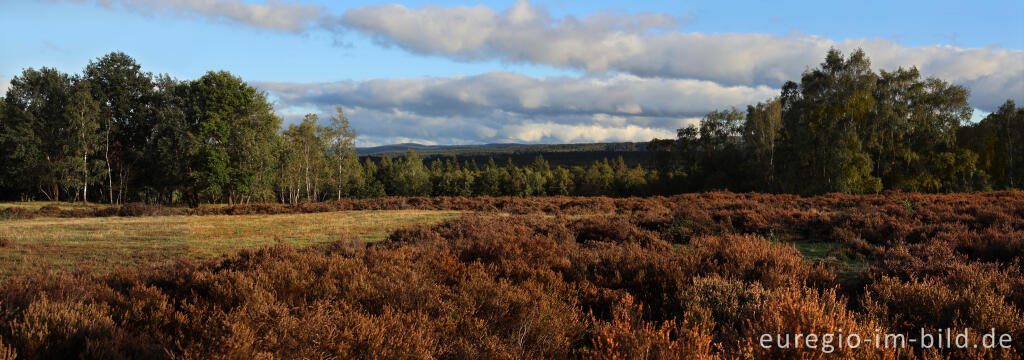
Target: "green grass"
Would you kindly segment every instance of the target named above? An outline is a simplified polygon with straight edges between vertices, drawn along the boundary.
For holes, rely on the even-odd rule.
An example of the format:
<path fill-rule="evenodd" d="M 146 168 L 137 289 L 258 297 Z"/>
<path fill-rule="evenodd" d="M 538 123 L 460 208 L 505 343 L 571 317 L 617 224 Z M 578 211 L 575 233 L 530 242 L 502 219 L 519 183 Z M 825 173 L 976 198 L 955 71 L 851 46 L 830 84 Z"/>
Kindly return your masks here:
<path fill-rule="evenodd" d="M 63 210 L 67 210 L 87 208 L 101 208 L 109 206 L 103 203 L 89 203 L 87 204 L 79 202 L 62 202 L 40 201 L 27 201 L 25 202 L 0 202 L 0 209 L 7 208 L 23 208 L 29 210 L 36 210 L 49 205 L 55 206 Z"/>
<path fill-rule="evenodd" d="M 40 218 L 0 222 L 0 239 L 6 239 L 0 247 L 0 279 L 16 274 L 49 270 L 68 270 L 91 269 L 105 271 L 118 266 L 133 266 L 171 262 L 179 258 L 207 259 L 249 248 L 273 245 L 281 243 L 298 246 L 327 243 L 347 238 L 355 238 L 370 242 L 383 240 L 390 231 L 403 226 L 420 223 L 431 223 L 460 216 L 464 212 L 442 211 L 403 210 L 399 211 L 353 211 L 301 214 L 263 215 L 72 218 Z"/>
<path fill-rule="evenodd" d="M 814 260 L 825 259 L 836 245 L 830 242 L 820 242 L 798 241 L 793 242 L 790 242 L 804 257 L 810 260 Z"/>
<path fill-rule="evenodd" d="M 823 262 L 828 266 L 832 268 L 840 279 L 847 278 L 856 278 L 861 273 L 866 270 L 871 266 L 871 262 L 863 259 L 851 259 L 844 256 L 835 256 L 834 250 L 838 249 L 840 245 L 832 242 L 812 241 L 795 241 L 790 243 L 801 253 L 806 260 L 813 262 Z"/>

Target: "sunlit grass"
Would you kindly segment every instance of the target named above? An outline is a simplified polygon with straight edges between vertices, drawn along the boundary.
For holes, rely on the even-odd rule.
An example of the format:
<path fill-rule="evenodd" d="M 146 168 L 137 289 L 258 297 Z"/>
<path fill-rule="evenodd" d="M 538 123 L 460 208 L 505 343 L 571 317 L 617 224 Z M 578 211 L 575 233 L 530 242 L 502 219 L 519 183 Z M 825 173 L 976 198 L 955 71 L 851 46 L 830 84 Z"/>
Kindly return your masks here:
<path fill-rule="evenodd" d="M 89 208 L 101 208 L 109 206 L 104 203 L 98 203 L 66 202 L 40 201 L 26 201 L 24 202 L 0 202 L 0 209 L 7 208 L 22 208 L 28 210 L 36 210 L 49 205 L 55 206 L 62 210 L 67 210 Z"/>
<path fill-rule="evenodd" d="M 379 211 L 351 211 L 303 214 L 128 217 L 78 218 L 40 218 L 0 222 L 0 239 L 6 239 L 6 245 L 0 245 L 0 278 L 20 273 L 51 269 L 71 270 L 88 269 L 108 270 L 118 265 L 130 266 L 168 262 L 180 258 L 207 259 L 234 252 L 243 248 L 259 247 L 281 243 L 298 246 L 326 243 L 352 237 L 366 241 L 380 241 L 391 231 L 399 227 L 419 223 L 429 223 L 460 216 L 462 211 L 383 210 Z"/>

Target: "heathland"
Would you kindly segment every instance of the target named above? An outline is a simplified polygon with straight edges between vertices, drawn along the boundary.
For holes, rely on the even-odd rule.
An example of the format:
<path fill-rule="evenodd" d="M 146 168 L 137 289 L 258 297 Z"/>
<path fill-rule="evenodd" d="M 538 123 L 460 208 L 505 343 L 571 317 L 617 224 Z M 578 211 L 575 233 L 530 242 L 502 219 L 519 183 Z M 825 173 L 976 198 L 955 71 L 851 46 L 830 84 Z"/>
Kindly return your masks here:
<path fill-rule="evenodd" d="M 63 357 L 102 358 L 679 358 L 1017 358 L 1024 334 L 1024 192 L 935 195 L 893 192 L 876 195 L 830 195 L 814 196 L 715 193 L 639 198 L 573 197 L 389 198 L 294 204 L 248 204 L 187 209 L 135 204 L 116 208 L 34 206 L 3 209 L 3 257 L 35 250 L 38 262 L 62 258 L 87 259 L 90 248 L 102 262 L 128 261 L 132 266 L 10 268 L 0 287 L 0 357 L 27 359 Z M 824 346 L 781 349 L 761 347 L 762 334 L 913 334 L 947 328 L 970 329 L 970 344 L 979 344 L 990 330 L 1012 337 L 1008 348 L 922 349 L 911 343 L 902 348 Z M 133 258 L 131 252 L 163 243 L 201 251 Z M 66 244 L 51 233 L 81 240 Z"/>

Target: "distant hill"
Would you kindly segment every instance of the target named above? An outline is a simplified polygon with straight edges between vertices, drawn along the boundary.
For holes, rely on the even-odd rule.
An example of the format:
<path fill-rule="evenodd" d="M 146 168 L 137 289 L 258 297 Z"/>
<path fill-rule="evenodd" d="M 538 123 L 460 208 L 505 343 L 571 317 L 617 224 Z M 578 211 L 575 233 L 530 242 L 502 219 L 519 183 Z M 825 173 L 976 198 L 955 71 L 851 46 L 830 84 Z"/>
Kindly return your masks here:
<path fill-rule="evenodd" d="M 622 142 L 618 143 L 547 144 L 519 144 L 513 143 L 503 144 L 463 145 L 428 145 L 409 143 L 360 148 L 355 149 L 360 156 L 376 159 L 384 157 L 402 157 L 408 149 L 415 151 L 429 163 L 435 159 L 456 157 L 461 161 L 475 161 L 481 164 L 492 158 L 500 164 L 505 164 L 511 159 L 516 165 L 526 165 L 539 155 L 554 165 L 570 166 L 579 165 L 587 165 L 595 161 L 606 158 L 610 160 L 621 156 L 631 166 L 647 163 L 648 157 L 646 151 L 647 143 Z"/>
<path fill-rule="evenodd" d="M 468 151 L 497 148 L 504 148 L 520 146 L 536 146 L 525 144 L 493 144 L 471 145 L 428 145 L 413 143 L 403 143 L 399 144 L 395 144 L 370 147 L 361 147 L 356 149 L 357 153 L 361 155 L 399 153 L 403 153 L 410 149 L 421 153 L 447 151 Z M 536 145 L 540 147 L 545 145 Z"/>

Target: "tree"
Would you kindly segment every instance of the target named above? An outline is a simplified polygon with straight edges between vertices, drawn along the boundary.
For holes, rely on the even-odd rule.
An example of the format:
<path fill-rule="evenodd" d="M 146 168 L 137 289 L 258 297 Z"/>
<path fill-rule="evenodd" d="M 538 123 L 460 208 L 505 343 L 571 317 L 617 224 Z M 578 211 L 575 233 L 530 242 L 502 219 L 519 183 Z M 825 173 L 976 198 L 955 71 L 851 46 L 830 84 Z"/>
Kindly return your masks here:
<path fill-rule="evenodd" d="M 186 115 L 188 94 L 190 89 L 190 82 L 181 82 L 165 75 L 154 78 L 154 88 L 147 101 L 150 105 L 148 116 L 152 125 L 152 137 L 143 150 L 143 160 L 139 161 L 136 173 L 141 187 L 155 192 L 156 201 L 167 203 L 177 202 L 184 198 L 189 186 L 190 178 L 196 168 L 196 160 L 203 145 L 196 133 L 198 126 L 190 123 Z"/>
<path fill-rule="evenodd" d="M 376 171 L 374 172 L 375 178 L 381 185 L 386 195 L 394 195 L 398 194 L 398 177 L 400 166 L 388 156 L 384 156 L 380 161 Z"/>
<path fill-rule="evenodd" d="M 782 109 L 781 102 L 777 97 L 766 102 L 760 102 L 747 108 L 746 120 L 743 125 L 742 132 L 743 142 L 752 161 L 748 163 L 749 170 L 753 174 L 752 178 L 758 178 L 757 183 L 753 184 L 754 188 L 769 189 L 775 189 L 775 157 L 776 145 L 782 129 Z"/>
<path fill-rule="evenodd" d="M 343 194 L 351 193 L 353 188 L 358 186 L 360 169 L 357 169 L 358 163 L 355 148 L 356 133 L 351 128 L 348 120 L 341 106 L 336 106 L 336 113 L 330 119 L 330 124 L 326 130 L 328 147 L 331 153 L 330 159 L 336 170 L 336 181 L 337 199 L 340 200 Z"/>
<path fill-rule="evenodd" d="M 474 193 L 483 196 L 497 196 L 501 194 L 501 184 L 502 178 L 500 169 L 497 166 L 493 158 L 489 158 L 487 164 L 485 164 L 482 170 L 475 180 L 474 187 Z"/>
<path fill-rule="evenodd" d="M 6 183 L 10 180 L 6 178 L 8 169 L 16 166 L 16 164 L 9 161 L 8 155 L 10 150 L 7 147 L 6 135 L 8 134 L 8 122 L 6 119 L 6 92 L 0 96 L 0 195 L 0 199 L 7 199 L 17 194 L 17 190 L 13 189 L 11 184 Z"/>
<path fill-rule="evenodd" d="M 252 198 L 264 200 L 273 199 L 273 176 L 270 170 L 276 160 L 271 144 L 281 126 L 281 119 L 274 114 L 272 105 L 266 100 L 266 94 L 251 87 L 243 82 L 238 89 L 247 94 L 245 106 L 229 123 L 229 132 L 228 153 L 230 161 L 230 180 L 227 194 L 229 202 L 248 202 Z"/>
<path fill-rule="evenodd" d="M 933 78 L 921 80 L 916 68 L 905 69 L 900 68 L 894 72 L 881 71 L 874 94 L 876 105 L 870 122 L 860 130 L 866 151 L 874 158 L 876 176 L 881 178 L 886 187 L 910 191 L 934 191 L 949 190 L 950 184 L 975 172 L 974 157 L 956 150 L 956 137 L 959 127 L 969 120 L 972 110 L 967 101 L 969 94 L 966 88 L 951 85 L 941 80 Z"/>
<path fill-rule="evenodd" d="M 1012 100 L 1007 100 L 991 117 L 1000 135 L 999 140 L 1003 154 L 1005 173 L 1005 187 L 1011 189 L 1017 188 L 1024 177 L 1024 108 L 1017 108 Z"/>
<path fill-rule="evenodd" d="M 134 59 L 122 52 L 114 52 L 90 62 L 84 70 L 84 77 L 90 83 L 93 96 L 99 104 L 104 134 L 104 159 L 106 164 L 108 201 L 112 204 L 123 202 L 126 196 L 126 187 L 133 173 L 135 163 L 141 156 L 141 150 L 150 139 L 152 125 L 144 115 L 147 105 L 145 100 L 154 87 L 150 74 L 144 73 Z"/>
<path fill-rule="evenodd" d="M 671 185 L 684 185 L 679 187 L 674 186 L 670 186 L 669 192 L 692 191 L 700 185 L 703 181 L 703 169 L 701 169 L 702 161 L 702 149 L 699 141 L 700 135 L 700 131 L 698 127 L 692 124 L 684 128 L 677 130 L 677 138 L 672 145 L 671 150 L 673 154 L 671 163 L 675 164 L 671 171 L 679 172 L 686 175 L 682 179 L 687 181 L 687 183 L 680 183 Z"/>
<path fill-rule="evenodd" d="M 429 196 L 431 192 L 431 185 L 428 171 L 422 162 L 421 158 L 413 151 L 409 150 L 400 162 L 396 176 L 395 195 L 406 196 Z"/>
<path fill-rule="evenodd" d="M 1024 175 L 1024 168 L 1021 164 L 1024 158 L 1024 112 L 1024 108 L 1017 108 L 1013 100 L 1008 100 L 995 112 L 990 114 L 978 123 L 958 129 L 958 142 L 961 147 L 968 149 L 977 155 L 977 166 L 979 170 L 985 177 L 989 177 L 995 187 L 1003 189 L 1013 189 L 1019 187 Z"/>
<path fill-rule="evenodd" d="M 81 187 L 82 202 L 88 202 L 88 185 L 92 182 L 90 175 L 92 166 L 89 161 L 90 155 L 99 151 L 103 138 L 99 131 L 100 127 L 99 116 L 99 104 L 92 97 L 88 81 L 79 81 L 73 88 L 70 101 L 65 109 L 68 126 L 67 148 L 69 152 L 77 157 L 81 157 L 80 164 L 76 159 L 68 164 L 69 170 L 80 173 L 80 177 L 76 176 L 70 177 L 69 185 Z"/>
<path fill-rule="evenodd" d="M 11 85 L 5 97 L 2 145 L 4 161 L 3 176 L 9 184 L 25 193 L 29 192 L 30 186 L 50 200 L 59 201 L 62 189 L 68 183 L 66 177 L 75 172 L 69 158 L 76 155 L 68 150 L 69 136 L 67 122 L 67 107 L 73 82 L 73 78 L 54 69 L 44 67 L 38 71 L 30 68 L 11 80 Z"/>
<path fill-rule="evenodd" d="M 587 168 L 580 181 L 577 181 L 577 192 L 582 195 L 598 195 L 607 194 L 611 191 L 614 178 L 614 173 L 606 158 L 602 161 L 596 162 Z"/>
<path fill-rule="evenodd" d="M 438 196 L 468 196 L 472 195 L 472 187 L 475 177 L 473 173 L 467 169 L 461 169 L 456 158 L 447 161 L 439 159 L 432 162 L 430 170 L 431 174 L 431 182 L 433 186 L 433 195 Z"/>
<path fill-rule="evenodd" d="M 326 166 L 325 152 L 327 148 L 325 141 L 325 136 L 326 129 L 318 124 L 319 120 L 318 116 L 314 114 L 307 114 L 301 123 L 289 127 L 283 134 L 297 155 L 301 173 L 303 177 L 307 201 L 319 201 L 319 184 Z"/>
<path fill-rule="evenodd" d="M 868 123 L 875 101 L 872 93 L 877 78 L 870 68 L 870 62 L 861 50 L 854 51 L 847 59 L 837 50 L 831 49 L 821 67 L 804 73 L 799 84 L 791 82 L 784 85 L 781 98 L 783 111 L 783 144 L 781 158 L 786 158 L 786 190 L 798 193 L 846 192 L 859 193 L 878 192 L 881 187 L 881 180 L 872 175 L 872 161 L 863 150 L 858 131 Z"/>
<path fill-rule="evenodd" d="M 735 108 L 725 111 L 713 111 L 705 116 L 700 123 L 698 145 L 698 165 L 693 174 L 704 180 L 702 184 L 695 184 L 699 190 L 726 189 L 741 189 L 742 183 L 738 181 L 744 177 L 740 167 L 733 164 L 742 164 L 741 142 L 744 117 L 743 113 Z"/>
<path fill-rule="evenodd" d="M 385 187 L 377 178 L 378 167 L 376 165 L 370 158 L 366 158 L 362 167 L 366 184 L 359 190 L 358 195 L 359 197 L 372 198 L 386 196 Z"/>
<path fill-rule="evenodd" d="M 573 190 L 574 185 L 569 170 L 559 166 L 552 171 L 546 182 L 547 186 L 547 194 L 552 195 L 569 195 Z"/>
<path fill-rule="evenodd" d="M 200 196 L 215 201 L 226 197 L 229 202 L 246 199 L 250 196 L 266 192 L 272 185 L 272 178 L 269 173 L 273 159 L 272 142 L 281 121 L 275 116 L 265 94 L 227 72 L 207 72 L 203 77 L 189 83 L 182 92 L 185 122 L 189 133 L 198 149 L 190 161 L 188 179 L 193 204 L 197 203 Z"/>

